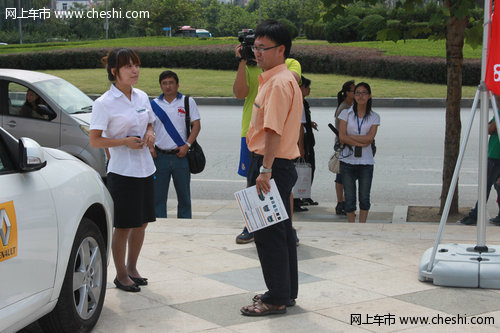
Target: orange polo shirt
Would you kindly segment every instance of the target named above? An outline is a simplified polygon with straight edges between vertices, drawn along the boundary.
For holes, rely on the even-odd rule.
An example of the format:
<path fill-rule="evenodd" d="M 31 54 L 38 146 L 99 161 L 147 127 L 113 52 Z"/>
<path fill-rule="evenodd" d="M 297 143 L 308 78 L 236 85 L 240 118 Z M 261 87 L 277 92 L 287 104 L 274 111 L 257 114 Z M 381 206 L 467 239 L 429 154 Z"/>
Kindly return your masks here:
<path fill-rule="evenodd" d="M 298 143 L 302 114 L 302 94 L 296 80 L 291 72 L 287 68 L 286 64 L 281 64 L 259 75 L 259 86 L 257 95 L 253 106 L 251 123 L 247 135 L 247 146 L 250 151 L 264 156 L 265 140 L 265 130 L 272 130 L 282 137 L 275 158 L 294 159 L 300 156 L 297 141 Z"/>

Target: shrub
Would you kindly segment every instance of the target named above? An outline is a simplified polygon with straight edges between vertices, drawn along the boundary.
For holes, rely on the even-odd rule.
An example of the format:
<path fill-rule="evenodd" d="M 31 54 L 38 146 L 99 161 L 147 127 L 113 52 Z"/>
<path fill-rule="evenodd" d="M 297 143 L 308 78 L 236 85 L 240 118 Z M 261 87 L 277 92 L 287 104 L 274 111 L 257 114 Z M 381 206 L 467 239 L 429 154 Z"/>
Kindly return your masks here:
<path fill-rule="evenodd" d="M 298 30 L 294 23 L 288 19 L 282 18 L 283 19 L 279 19 L 279 22 L 283 24 L 288 30 L 291 36 L 292 40 L 296 38 L 298 35 Z"/>
<path fill-rule="evenodd" d="M 307 73 L 340 74 L 355 76 L 375 77 L 398 80 L 442 84 L 446 84 L 446 60 L 442 58 L 391 56 L 384 56 L 381 51 L 375 49 L 325 45 L 309 45 L 295 44 L 292 48 L 290 56 L 296 59 L 301 63 L 303 72 Z M 134 49 L 139 53 L 142 67 L 198 68 L 203 69 L 236 70 L 238 65 L 234 57 L 234 44 L 218 45 L 175 47 L 141 47 Z M 100 60 L 108 50 L 104 48 L 79 49 L 0 55 L 0 68 L 18 68 L 35 70 L 48 69 L 95 68 L 102 67 Z M 463 63 L 463 85 L 478 85 L 480 81 L 481 64 L 479 59 L 465 59 Z"/>
<path fill-rule="evenodd" d="M 367 16 L 362 19 L 358 26 L 358 32 L 362 40 L 376 40 L 377 32 L 385 28 L 385 18 L 382 16 L 377 14 L 373 14 Z"/>
<path fill-rule="evenodd" d="M 314 40 L 325 40 L 326 38 L 325 30 L 326 24 L 322 22 L 314 22 L 313 20 L 309 20 L 304 23 L 305 36 L 306 34 L 307 39 Z"/>
<path fill-rule="evenodd" d="M 325 29 L 326 40 L 329 42 L 346 42 L 356 40 L 358 39 L 358 26 L 361 21 L 357 16 L 348 15 L 350 16 L 338 16 L 334 19 L 327 23 Z"/>

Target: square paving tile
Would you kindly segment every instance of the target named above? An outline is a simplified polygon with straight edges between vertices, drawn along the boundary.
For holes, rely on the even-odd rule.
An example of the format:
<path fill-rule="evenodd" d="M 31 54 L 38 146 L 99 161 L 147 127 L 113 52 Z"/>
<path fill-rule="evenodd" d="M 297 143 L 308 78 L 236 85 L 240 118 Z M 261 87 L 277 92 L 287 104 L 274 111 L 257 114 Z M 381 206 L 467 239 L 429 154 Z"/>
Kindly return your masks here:
<path fill-rule="evenodd" d="M 338 255 L 338 253 L 321 249 L 303 244 L 297 247 L 297 255 L 299 261 L 331 256 Z M 258 260 L 258 256 L 256 248 L 255 247 L 244 248 L 240 249 L 232 250 L 230 252 L 244 256 L 250 258 Z"/>
<path fill-rule="evenodd" d="M 266 286 L 263 277 L 261 267 L 255 267 L 246 269 L 217 273 L 206 275 L 204 277 L 208 278 L 243 289 L 255 292 L 265 290 Z M 299 271 L 299 289 L 301 284 L 305 284 L 324 280 L 324 279 L 305 273 Z"/>
<path fill-rule="evenodd" d="M 462 288 L 448 288 L 445 287 L 441 288 L 433 289 L 402 295 L 394 296 L 394 298 L 407 302 L 423 306 L 455 315 L 459 314 L 465 316 L 481 314 L 500 310 L 500 299 L 496 293 L 492 293 L 491 290 Z"/>
<path fill-rule="evenodd" d="M 251 317 L 243 316 L 240 312 L 240 307 L 251 304 L 254 293 L 248 293 L 246 294 L 240 294 L 221 297 L 186 303 L 172 305 L 171 307 L 197 317 L 224 327 L 269 319 L 269 317 Z M 287 308 L 287 312 L 286 316 L 294 315 L 306 312 L 298 306 Z"/>

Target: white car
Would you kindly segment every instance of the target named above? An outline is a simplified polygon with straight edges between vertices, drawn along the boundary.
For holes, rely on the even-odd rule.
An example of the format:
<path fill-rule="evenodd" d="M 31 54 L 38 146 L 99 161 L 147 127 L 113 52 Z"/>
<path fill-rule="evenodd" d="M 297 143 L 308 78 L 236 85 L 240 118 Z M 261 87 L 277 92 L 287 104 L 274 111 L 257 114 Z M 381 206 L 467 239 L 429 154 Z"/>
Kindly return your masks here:
<path fill-rule="evenodd" d="M 105 295 L 112 232 L 113 202 L 98 173 L 90 167 L 67 153 L 52 148 L 43 148 L 33 140 L 25 138 L 16 139 L 0 127 L 0 274 L 2 282 L 0 289 L 0 332 L 14 332 L 37 320 L 45 332 L 88 332 L 94 327 L 101 313 Z"/>

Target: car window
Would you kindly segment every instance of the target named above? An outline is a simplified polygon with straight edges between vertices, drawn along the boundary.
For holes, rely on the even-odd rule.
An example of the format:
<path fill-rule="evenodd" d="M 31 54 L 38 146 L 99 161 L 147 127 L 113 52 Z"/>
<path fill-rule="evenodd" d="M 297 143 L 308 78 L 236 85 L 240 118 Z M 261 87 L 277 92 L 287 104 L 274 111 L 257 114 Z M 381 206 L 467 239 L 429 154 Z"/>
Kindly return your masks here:
<path fill-rule="evenodd" d="M 17 83 L 9 82 L 8 87 L 8 114 L 12 116 L 17 116 L 36 119 L 49 120 L 48 116 L 41 113 L 37 105 L 47 105 L 45 101 L 40 97 L 32 90 L 27 87 Z"/>
<path fill-rule="evenodd" d="M 79 89 L 67 81 L 60 79 L 51 80 L 36 82 L 35 86 L 45 93 L 50 98 L 67 112 L 71 114 L 80 113 L 91 113 L 93 101 Z"/>
<path fill-rule="evenodd" d="M 7 172 L 9 172 L 14 170 L 14 166 L 8 154 L 5 146 L 3 142 L 1 140 L 0 142 L 0 174 Z"/>

